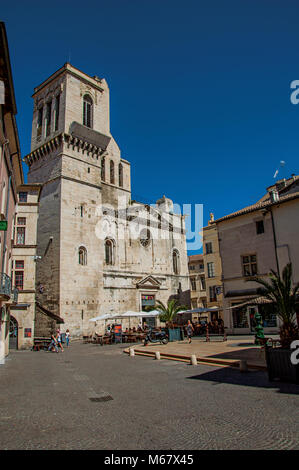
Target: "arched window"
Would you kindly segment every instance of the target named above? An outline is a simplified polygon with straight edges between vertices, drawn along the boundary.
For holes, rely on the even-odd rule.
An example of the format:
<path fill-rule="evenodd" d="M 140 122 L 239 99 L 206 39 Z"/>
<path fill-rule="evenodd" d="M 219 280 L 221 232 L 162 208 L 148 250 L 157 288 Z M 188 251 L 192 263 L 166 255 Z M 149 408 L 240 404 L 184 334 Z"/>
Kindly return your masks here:
<path fill-rule="evenodd" d="M 83 100 L 83 125 L 85 125 L 87 127 L 92 128 L 92 120 L 93 102 L 90 96 L 88 95 L 84 95 Z"/>
<path fill-rule="evenodd" d="M 180 258 L 179 253 L 176 249 L 175 251 L 174 249 L 172 257 L 173 263 L 173 271 L 175 274 L 179 274 L 179 270 L 180 268 L 179 263 L 180 265 Z"/>
<path fill-rule="evenodd" d="M 105 159 L 106 158 L 102 157 L 101 162 L 101 180 L 104 181 L 105 181 Z"/>
<path fill-rule="evenodd" d="M 87 265 L 87 252 L 86 248 L 81 246 L 78 251 L 78 254 L 79 260 L 78 260 L 80 265 Z"/>
<path fill-rule="evenodd" d="M 114 244 L 113 240 L 109 239 L 106 239 L 105 242 L 105 262 L 107 265 L 111 265 L 114 264 Z"/>
<path fill-rule="evenodd" d="M 110 164 L 110 182 L 111 184 L 115 184 L 114 166 L 114 163 L 111 159 Z"/>
<path fill-rule="evenodd" d="M 119 186 L 122 187 L 123 187 L 123 166 L 120 162 L 119 164 Z"/>

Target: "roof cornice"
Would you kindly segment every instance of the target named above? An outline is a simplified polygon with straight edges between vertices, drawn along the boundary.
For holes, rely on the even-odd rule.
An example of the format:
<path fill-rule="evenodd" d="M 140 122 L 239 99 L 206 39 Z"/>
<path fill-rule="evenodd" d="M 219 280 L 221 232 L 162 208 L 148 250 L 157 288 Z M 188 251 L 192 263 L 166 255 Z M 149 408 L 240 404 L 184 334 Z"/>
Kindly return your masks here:
<path fill-rule="evenodd" d="M 41 91 L 45 87 L 54 80 L 61 75 L 67 73 L 77 78 L 101 92 L 105 89 L 100 85 L 101 81 L 97 80 L 90 76 L 68 63 L 65 63 L 62 67 L 55 72 L 38 86 L 34 88 L 34 92 L 32 96 L 33 97 Z"/>

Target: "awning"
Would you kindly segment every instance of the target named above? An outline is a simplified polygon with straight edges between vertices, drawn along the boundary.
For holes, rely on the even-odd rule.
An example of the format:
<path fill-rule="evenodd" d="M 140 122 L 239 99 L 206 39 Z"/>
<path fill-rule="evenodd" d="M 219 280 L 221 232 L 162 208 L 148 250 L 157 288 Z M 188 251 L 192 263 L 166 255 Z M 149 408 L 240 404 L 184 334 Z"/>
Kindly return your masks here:
<path fill-rule="evenodd" d="M 105 320 L 112 318 L 112 314 L 105 314 L 89 319 L 89 321 L 93 322 Z"/>
<path fill-rule="evenodd" d="M 245 289 L 241 290 L 227 291 L 225 295 L 226 299 L 228 297 L 238 297 L 243 296 L 256 295 L 259 293 L 258 290 L 260 288 L 254 288 L 252 289 Z"/>
<path fill-rule="evenodd" d="M 152 310 L 148 312 L 140 312 L 143 314 L 140 316 L 148 318 L 149 317 L 156 317 L 162 314 L 163 314 L 163 313 L 157 310 Z"/>
<path fill-rule="evenodd" d="M 273 303 L 273 302 L 265 297 L 261 296 L 260 297 L 254 298 L 246 301 L 240 304 L 235 305 L 230 307 L 227 307 L 226 310 L 237 308 L 248 305 L 262 305 L 266 304 Z"/>
<path fill-rule="evenodd" d="M 121 314 L 114 314 L 114 318 L 123 318 L 140 317 L 138 318 L 147 317 L 156 317 L 160 315 L 162 313 L 156 310 L 153 310 L 148 312 L 143 311 L 139 312 L 135 311 L 127 311 Z"/>
<path fill-rule="evenodd" d="M 204 308 L 197 308 L 189 310 L 178 312 L 177 314 L 192 313 L 206 313 L 210 312 L 219 311 L 220 309 L 221 308 L 214 306 L 216 307 Z"/>
<path fill-rule="evenodd" d="M 24 309 L 30 307 L 31 304 L 29 303 L 19 303 L 15 305 L 11 305 L 10 308 L 10 310 Z"/>
<path fill-rule="evenodd" d="M 158 316 L 162 313 L 156 310 L 152 310 L 154 311 L 147 312 L 127 311 L 123 313 L 119 314 L 113 313 L 115 314 L 105 314 L 91 319 L 88 321 L 93 321 L 93 322 L 106 320 L 115 319 L 131 318 L 133 317 L 138 318 L 147 317 L 145 318 L 152 317 L 156 317 Z"/>

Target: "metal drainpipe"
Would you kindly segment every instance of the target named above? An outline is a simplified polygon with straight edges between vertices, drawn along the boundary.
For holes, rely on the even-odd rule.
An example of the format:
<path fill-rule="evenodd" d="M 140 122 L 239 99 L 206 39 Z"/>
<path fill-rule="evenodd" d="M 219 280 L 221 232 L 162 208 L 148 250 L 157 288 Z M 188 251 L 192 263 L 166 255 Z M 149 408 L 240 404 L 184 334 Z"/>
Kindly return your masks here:
<path fill-rule="evenodd" d="M 6 250 L 7 231 L 7 230 L 5 231 L 4 232 L 4 239 L 2 255 L 2 273 L 4 273 L 4 264 L 5 258 L 4 254 Z M 6 215 L 6 221 L 8 218 L 9 200 L 10 192 L 11 180 L 11 176 L 10 174 L 9 179 L 7 195 L 6 212 L 5 217 Z M 8 229 L 8 227 L 6 228 Z"/>
<path fill-rule="evenodd" d="M 222 293 L 222 314 L 223 316 L 222 320 L 224 325 L 224 317 L 225 313 L 224 304 L 225 291 L 224 286 L 223 265 L 220 246 L 221 239 L 220 241 L 219 233 L 217 225 L 216 224 L 217 234 L 218 245 L 219 251 L 219 255 L 221 267 L 221 275 Z M 231 318 L 230 319 L 230 327 L 232 330 L 232 325 Z"/>
<path fill-rule="evenodd" d="M 7 221 L 8 216 L 9 202 L 10 191 L 11 183 L 11 173 L 9 176 L 8 187 L 7 196 L 6 207 L 6 211 L 5 216 Z M 2 252 L 2 271 L 0 272 L 4 273 L 4 264 L 5 258 L 4 253 L 5 253 L 7 234 L 7 229 L 4 233 L 4 240 Z M 4 147 L 4 152 L 6 152 L 6 146 L 7 144 L 5 142 Z M 5 161 L 5 157 L 4 155 L 4 159 Z"/>
<path fill-rule="evenodd" d="M 271 215 L 272 227 L 274 240 L 275 252 L 276 261 L 277 267 L 277 271 L 280 278 L 280 272 L 278 260 L 277 250 L 277 246 L 276 235 L 274 221 L 273 214 L 271 208 L 269 210 Z"/>

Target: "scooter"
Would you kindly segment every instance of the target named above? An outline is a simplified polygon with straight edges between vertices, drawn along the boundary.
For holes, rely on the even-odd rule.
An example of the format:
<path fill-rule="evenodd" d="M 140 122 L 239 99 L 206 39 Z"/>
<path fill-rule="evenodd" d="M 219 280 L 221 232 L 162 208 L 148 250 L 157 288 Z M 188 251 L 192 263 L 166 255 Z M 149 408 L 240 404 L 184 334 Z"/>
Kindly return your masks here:
<path fill-rule="evenodd" d="M 150 329 L 147 333 L 146 337 L 144 340 L 144 346 L 146 346 L 149 342 L 154 343 L 156 343 L 160 342 L 162 344 L 167 344 L 169 340 L 167 335 L 166 335 L 165 331 L 155 332 L 155 338 L 152 338 L 152 330 Z"/>

